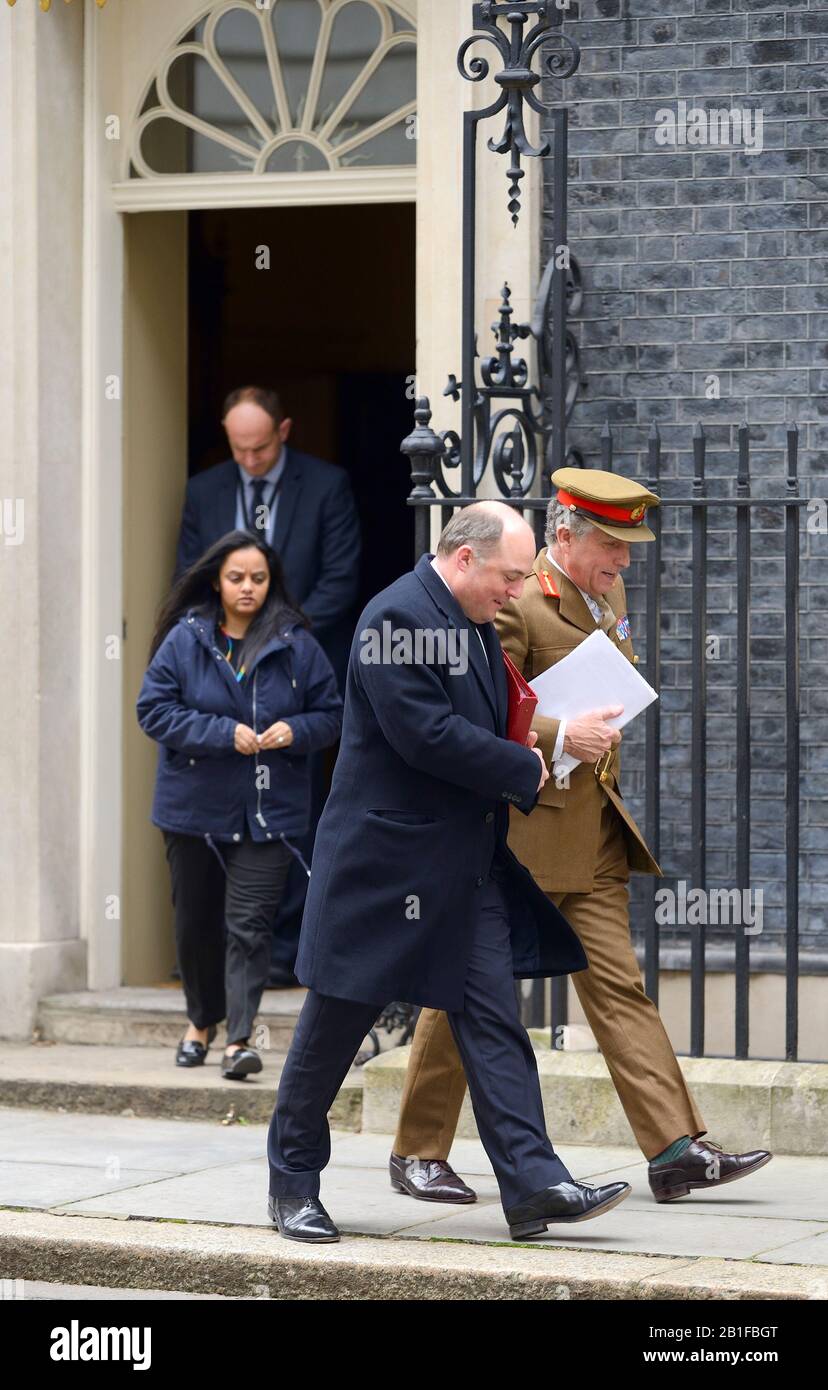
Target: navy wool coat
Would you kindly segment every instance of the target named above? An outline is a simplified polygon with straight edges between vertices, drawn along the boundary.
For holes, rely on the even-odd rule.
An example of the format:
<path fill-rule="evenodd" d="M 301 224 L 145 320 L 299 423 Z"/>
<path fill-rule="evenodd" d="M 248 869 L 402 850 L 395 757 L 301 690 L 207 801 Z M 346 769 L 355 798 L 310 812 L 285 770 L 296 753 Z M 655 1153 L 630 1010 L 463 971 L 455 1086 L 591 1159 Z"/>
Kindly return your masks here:
<path fill-rule="evenodd" d="M 160 745 L 151 821 L 162 829 L 236 842 L 249 833 L 256 842 L 302 835 L 308 830 L 310 798 L 308 754 L 334 743 L 340 731 L 342 703 L 330 663 L 314 638 L 298 624 L 266 643 L 240 684 L 215 642 L 215 624 L 194 612 L 180 619 L 166 636 L 147 669 L 136 704 L 141 728 Z M 260 733 L 281 719 L 290 723 L 294 739 L 287 749 L 262 750 L 255 756 L 234 751 L 235 727 L 240 721 Z"/>
<path fill-rule="evenodd" d="M 299 981 L 325 995 L 382 1005 L 392 1000 L 462 1012 L 476 903 L 494 857 L 504 866 L 515 976 L 561 975 L 586 968 L 588 962 L 576 934 L 506 845 L 509 804 L 528 814 L 535 802 L 540 771 L 536 754 L 506 738 L 507 692 L 501 649 L 493 624 L 474 627 L 425 555 L 415 567 L 372 600 L 361 615 L 350 654 L 341 745 L 329 796 L 318 826 L 296 968 Z M 408 632 L 415 657 L 417 632 L 435 634 L 431 651 L 423 640 L 418 661 L 368 660 L 372 645 L 365 633 L 388 636 Z M 469 656 L 466 672 L 452 657 L 465 648 Z"/>

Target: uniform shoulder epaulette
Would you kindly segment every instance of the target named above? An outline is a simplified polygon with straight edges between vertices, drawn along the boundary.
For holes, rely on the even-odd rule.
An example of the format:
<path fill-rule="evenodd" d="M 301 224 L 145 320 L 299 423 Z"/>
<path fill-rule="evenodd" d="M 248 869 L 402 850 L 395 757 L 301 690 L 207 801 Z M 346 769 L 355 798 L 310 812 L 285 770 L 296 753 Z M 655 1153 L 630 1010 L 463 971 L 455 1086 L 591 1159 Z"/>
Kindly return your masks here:
<path fill-rule="evenodd" d="M 560 597 L 559 591 L 553 578 L 548 570 L 535 571 L 542 593 L 547 597 Z"/>

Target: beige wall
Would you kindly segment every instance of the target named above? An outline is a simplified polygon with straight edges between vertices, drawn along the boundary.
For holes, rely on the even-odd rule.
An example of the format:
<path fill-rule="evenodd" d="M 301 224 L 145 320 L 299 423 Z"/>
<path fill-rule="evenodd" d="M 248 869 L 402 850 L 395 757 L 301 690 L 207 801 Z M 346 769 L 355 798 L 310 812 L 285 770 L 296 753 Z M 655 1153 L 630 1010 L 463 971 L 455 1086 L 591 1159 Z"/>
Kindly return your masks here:
<path fill-rule="evenodd" d="M 81 940 L 79 896 L 79 791 L 82 642 L 81 562 L 82 544 L 81 468 L 83 145 L 82 68 L 83 18 L 79 7 L 62 7 L 58 25 L 50 27 L 37 6 L 2 7 L 0 21 L 0 498 L 23 523 L 20 545 L 0 534 L 0 598 L 4 625 L 5 669 L 0 695 L 0 1036 L 28 1037 L 38 996 L 55 989 L 78 987 L 84 979 L 85 943 Z"/>
<path fill-rule="evenodd" d="M 161 833 L 149 822 L 156 763 L 156 746 L 139 730 L 134 706 L 143 675 L 157 607 L 168 590 L 174 566 L 177 533 L 187 476 L 187 214 L 145 212 L 126 221 L 123 574 L 126 639 L 123 648 L 124 793 L 122 835 L 122 983 L 145 984 L 168 980 L 174 957 L 169 878 Z"/>

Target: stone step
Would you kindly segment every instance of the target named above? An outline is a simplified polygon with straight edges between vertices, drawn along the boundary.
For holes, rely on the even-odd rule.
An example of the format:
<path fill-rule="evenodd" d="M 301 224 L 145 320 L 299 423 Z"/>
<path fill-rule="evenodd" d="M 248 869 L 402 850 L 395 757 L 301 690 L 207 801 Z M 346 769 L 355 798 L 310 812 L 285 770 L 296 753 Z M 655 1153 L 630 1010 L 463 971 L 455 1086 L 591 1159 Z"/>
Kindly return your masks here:
<path fill-rule="evenodd" d="M 828 1064 L 680 1057 L 679 1063 L 711 1136 L 729 1152 L 763 1148 L 779 1154 L 828 1156 Z M 548 1131 L 556 1143 L 628 1145 L 636 1143 L 602 1055 L 585 1052 L 552 1051 L 535 1043 Z M 393 1133 L 396 1129 L 410 1046 L 383 1054 L 364 1065 L 362 1133 Z M 459 1138 L 478 1138 L 470 1101 L 466 1095 L 457 1132 Z"/>
<path fill-rule="evenodd" d="M 25 1298 L 28 1282 L 54 1280 L 67 1284 L 187 1292 L 282 1301 L 311 1300 L 443 1300 L 458 1301 L 657 1300 L 697 1302 L 703 1300 L 822 1301 L 828 1296 L 828 1277 L 821 1270 L 740 1259 L 659 1257 L 583 1249 L 476 1244 L 453 1240 L 380 1238 L 367 1234 L 331 1245 L 305 1246 L 281 1238 L 272 1228 L 103 1218 L 9 1209 L 0 1211 L 0 1279 L 17 1280 Z"/>
<path fill-rule="evenodd" d="M 212 1045 L 203 1066 L 190 1069 L 174 1066 L 174 1046 L 97 1046 L 43 1041 L 31 1043 L 0 1042 L 0 1106 L 104 1114 L 130 1114 L 149 1118 L 222 1119 L 230 1115 L 235 1122 L 266 1123 L 270 1121 L 285 1052 L 262 1052 L 263 1072 L 245 1081 L 224 1080 L 220 1072 L 221 1049 Z M 359 1131 L 361 1121 L 362 1069 L 351 1070 L 330 1111 L 331 1123 L 338 1129 Z"/>
<path fill-rule="evenodd" d="M 175 1046 L 186 1028 L 187 1018 L 183 993 L 180 986 L 122 987 L 109 990 L 54 994 L 41 999 L 38 1008 L 37 1038 L 56 1042 L 134 1047 Z M 251 1040 L 259 1049 L 287 1052 L 306 991 L 300 988 L 287 990 L 266 990 Z M 213 1047 L 220 1047 L 228 1040 L 222 1024 Z"/>

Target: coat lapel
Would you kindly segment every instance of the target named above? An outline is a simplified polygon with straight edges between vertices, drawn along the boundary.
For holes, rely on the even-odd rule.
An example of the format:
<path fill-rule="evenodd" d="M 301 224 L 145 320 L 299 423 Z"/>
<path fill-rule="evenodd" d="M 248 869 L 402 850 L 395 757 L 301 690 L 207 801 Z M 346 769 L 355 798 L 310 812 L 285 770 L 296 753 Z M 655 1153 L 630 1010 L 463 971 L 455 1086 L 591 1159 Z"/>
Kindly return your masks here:
<path fill-rule="evenodd" d="M 446 617 L 451 625 L 464 634 L 463 640 L 467 646 L 470 667 L 476 675 L 496 721 L 500 718 L 494 673 L 495 666 L 490 667 L 483 650 L 476 628 L 467 617 L 451 591 L 431 565 L 432 556 L 424 555 L 418 560 L 415 571 L 439 609 Z M 486 623 L 480 630 L 486 640 L 487 628 L 494 632 L 492 625 Z M 487 651 L 491 662 L 491 655 L 487 644 Z M 502 663 L 502 656 L 497 658 Z"/>
<path fill-rule="evenodd" d="M 220 538 L 236 528 L 236 513 L 237 487 L 239 479 L 237 464 L 230 459 L 225 474 L 220 481 L 215 495 L 214 508 L 214 525 L 215 533 L 213 540 Z"/>
<path fill-rule="evenodd" d="M 279 494 L 275 526 L 272 542 L 273 549 L 282 556 L 304 484 L 304 473 L 301 463 L 288 448 L 283 482 Z"/>
<path fill-rule="evenodd" d="M 508 691 L 503 662 L 503 650 L 494 624 L 487 623 L 480 630 L 482 634 L 489 660 L 490 672 L 495 691 L 498 723 L 498 732 L 505 735 L 508 715 Z"/>
<path fill-rule="evenodd" d="M 617 617 L 612 607 L 605 598 L 599 598 L 598 602 L 602 612 L 602 619 L 600 625 L 601 629 L 617 644 L 617 637 L 616 633 L 617 623 Z"/>
<path fill-rule="evenodd" d="M 551 563 L 544 547 L 536 558 L 533 570 L 541 585 L 542 592 L 546 593 L 555 592 L 559 598 L 559 611 L 561 618 L 573 624 L 585 632 L 590 634 L 596 630 L 596 622 L 579 589 L 568 576 Z"/>
<path fill-rule="evenodd" d="M 596 622 L 577 586 L 563 572 L 555 571 L 555 579 L 558 584 L 560 595 L 560 605 L 559 610 L 562 617 L 589 634 L 593 633 L 596 629 Z"/>

